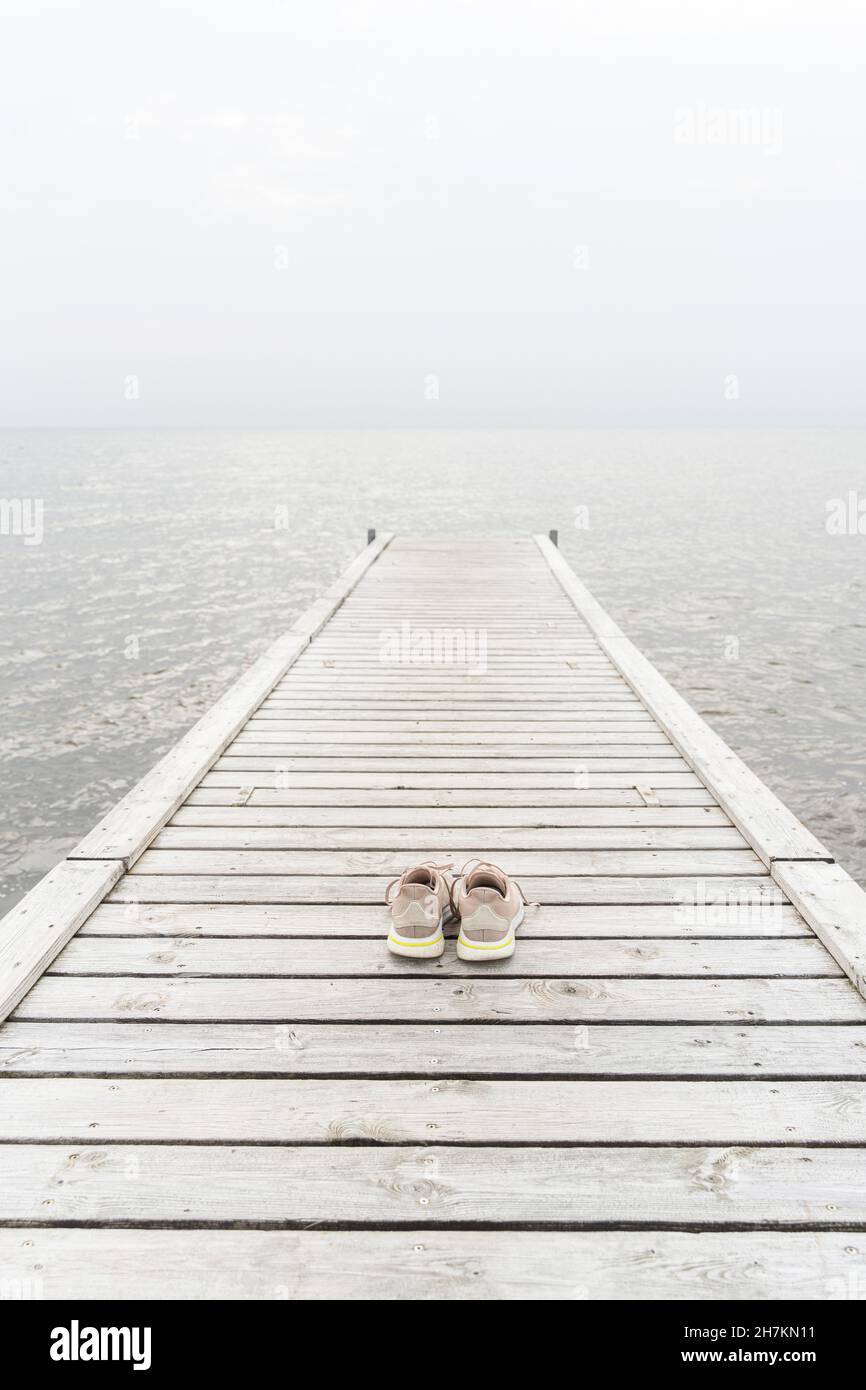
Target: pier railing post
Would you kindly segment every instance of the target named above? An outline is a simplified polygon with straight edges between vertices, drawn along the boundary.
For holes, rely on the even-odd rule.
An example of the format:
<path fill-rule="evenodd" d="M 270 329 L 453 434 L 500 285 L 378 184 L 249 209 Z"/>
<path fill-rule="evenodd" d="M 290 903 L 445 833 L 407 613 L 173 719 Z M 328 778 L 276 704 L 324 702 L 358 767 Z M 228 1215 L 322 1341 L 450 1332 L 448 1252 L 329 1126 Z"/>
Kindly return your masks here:
<path fill-rule="evenodd" d="M 548 535 L 549 533 L 549 538 L 553 545 L 558 547 L 558 529 L 550 529 Z"/>
<path fill-rule="evenodd" d="M 367 533 L 367 545 L 371 544 L 376 538 L 376 528 L 368 528 Z"/>

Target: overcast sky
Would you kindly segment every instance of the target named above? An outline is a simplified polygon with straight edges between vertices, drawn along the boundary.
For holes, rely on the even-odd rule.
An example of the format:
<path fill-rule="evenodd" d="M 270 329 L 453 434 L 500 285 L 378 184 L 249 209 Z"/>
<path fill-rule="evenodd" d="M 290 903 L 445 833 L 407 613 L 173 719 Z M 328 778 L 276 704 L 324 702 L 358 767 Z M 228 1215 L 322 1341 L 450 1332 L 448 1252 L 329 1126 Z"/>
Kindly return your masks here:
<path fill-rule="evenodd" d="M 864 423 L 866 284 L 866 12 L 860 2 L 786 0 L 430 1 L 139 0 L 0 0 L 0 423 L 30 425 L 294 425 Z"/>

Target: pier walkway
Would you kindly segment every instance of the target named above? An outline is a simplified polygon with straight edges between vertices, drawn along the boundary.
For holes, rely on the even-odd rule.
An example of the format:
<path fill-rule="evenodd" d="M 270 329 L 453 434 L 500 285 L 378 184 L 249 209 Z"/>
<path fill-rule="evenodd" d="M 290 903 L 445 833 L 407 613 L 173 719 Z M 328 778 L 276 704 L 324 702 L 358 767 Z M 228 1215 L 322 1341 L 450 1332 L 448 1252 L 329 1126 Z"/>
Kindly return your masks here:
<path fill-rule="evenodd" d="M 0 1281 L 27 1296 L 115 1298 L 866 1298 L 866 895 L 643 657 L 585 589 L 547 537 L 382 536 L 0 925 L 0 1183 Z M 454 862 L 491 858 L 519 880 L 531 904 L 513 959 L 482 967 L 458 961 L 451 943 L 440 961 L 401 960 L 386 952 L 385 884 L 411 862 Z"/>

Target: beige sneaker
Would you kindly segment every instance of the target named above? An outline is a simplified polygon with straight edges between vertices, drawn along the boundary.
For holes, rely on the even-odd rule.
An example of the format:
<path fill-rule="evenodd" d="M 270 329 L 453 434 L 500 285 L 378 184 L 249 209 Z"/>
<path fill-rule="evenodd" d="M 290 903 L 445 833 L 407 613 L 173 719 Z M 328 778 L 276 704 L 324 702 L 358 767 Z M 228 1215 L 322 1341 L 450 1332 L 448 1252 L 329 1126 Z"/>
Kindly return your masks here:
<path fill-rule="evenodd" d="M 515 949 L 515 932 L 525 915 L 525 899 L 519 886 L 500 869 L 489 863 L 478 861 L 468 874 L 465 865 L 456 885 L 454 905 L 461 922 L 457 943 L 457 954 L 461 959 L 483 962 L 511 957 Z"/>
<path fill-rule="evenodd" d="M 392 923 L 388 938 L 388 947 L 392 953 L 417 959 L 439 957 L 444 951 L 443 925 L 453 914 L 452 890 L 453 880 L 445 871 L 454 866 L 426 862 L 405 871 L 388 885 L 385 896 L 386 904 L 390 907 Z"/>

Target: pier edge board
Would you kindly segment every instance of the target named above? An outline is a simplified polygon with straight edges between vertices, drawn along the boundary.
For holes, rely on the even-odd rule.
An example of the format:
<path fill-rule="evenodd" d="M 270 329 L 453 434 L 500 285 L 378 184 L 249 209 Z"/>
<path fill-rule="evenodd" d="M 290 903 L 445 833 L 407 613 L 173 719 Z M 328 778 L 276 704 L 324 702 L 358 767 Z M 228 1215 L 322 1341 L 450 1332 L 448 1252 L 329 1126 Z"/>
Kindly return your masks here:
<path fill-rule="evenodd" d="M 52 868 L 0 921 L 0 1023 L 13 1010 L 75 933 L 122 877 L 122 865 L 117 861 L 65 861 Z"/>
<path fill-rule="evenodd" d="M 602 648 L 683 757 L 695 771 L 769 869 L 775 860 L 800 860 L 832 863 L 835 857 L 762 782 L 624 634 L 591 595 L 546 536 L 535 535 L 536 543 L 567 597 L 597 637 Z"/>
<path fill-rule="evenodd" d="M 772 876 L 861 994 L 866 998 L 866 891 L 837 863 L 776 860 L 771 867 Z"/>

